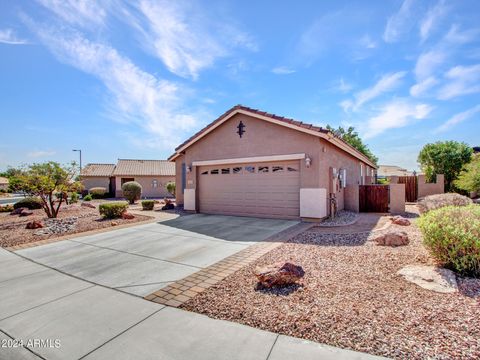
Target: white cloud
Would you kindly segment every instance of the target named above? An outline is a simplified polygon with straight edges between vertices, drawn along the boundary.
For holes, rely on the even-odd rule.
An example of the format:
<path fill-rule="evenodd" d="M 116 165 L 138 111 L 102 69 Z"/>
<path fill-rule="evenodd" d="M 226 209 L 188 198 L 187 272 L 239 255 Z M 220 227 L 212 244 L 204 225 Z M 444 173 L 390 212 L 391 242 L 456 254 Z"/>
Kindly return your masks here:
<path fill-rule="evenodd" d="M 43 158 L 55 155 L 56 153 L 55 151 L 37 150 L 29 152 L 26 155 L 31 158 Z"/>
<path fill-rule="evenodd" d="M 36 32 L 41 40 L 59 60 L 93 76 L 99 79 L 109 91 L 108 111 L 110 116 L 117 121 L 139 125 L 150 134 L 156 135 L 165 148 L 169 148 L 179 142 L 180 131 L 192 128 L 197 123 L 194 115 L 186 110 L 186 102 L 189 94 L 187 89 L 180 88 L 177 84 L 158 78 L 151 74 L 140 69 L 127 58 L 118 53 L 113 47 L 100 43 L 92 42 L 75 32 L 44 27 L 27 19 L 27 24 Z"/>
<path fill-rule="evenodd" d="M 439 0 L 435 6 L 431 7 L 428 11 L 426 15 L 422 20 L 420 24 L 420 36 L 422 41 L 425 41 L 430 35 L 433 30 L 440 20 L 447 12 L 447 8 L 445 5 L 445 0 Z"/>
<path fill-rule="evenodd" d="M 279 66 L 274 68 L 270 71 L 275 74 L 282 75 L 291 74 L 296 72 L 296 70 L 290 68 L 285 66 Z"/>
<path fill-rule="evenodd" d="M 379 135 L 389 129 L 405 127 L 416 121 L 425 119 L 433 109 L 430 105 L 421 103 L 413 103 L 410 101 L 403 99 L 396 99 L 383 106 L 378 114 L 367 121 L 366 129 L 363 136 L 366 139 L 372 138 Z"/>
<path fill-rule="evenodd" d="M 372 49 L 377 47 L 377 43 L 367 34 L 360 39 L 359 44 L 363 47 L 368 49 Z"/>
<path fill-rule="evenodd" d="M 333 90 L 336 91 L 343 93 L 347 93 L 351 91 L 353 89 L 353 85 L 344 80 L 343 76 L 342 78 L 341 78 L 337 81 L 336 82 L 333 87 Z"/>
<path fill-rule="evenodd" d="M 410 88 L 410 95 L 414 97 L 418 97 L 423 95 L 424 94 L 434 86 L 439 83 L 438 82 L 438 81 L 435 77 L 431 76 L 417 83 Z"/>
<path fill-rule="evenodd" d="M 99 2 L 101 1 L 83 0 L 36 0 L 42 5 L 70 24 L 75 25 L 79 25 L 85 27 L 89 27 L 90 25 L 99 26 L 103 26 L 108 12 L 99 4 L 103 3 L 107 3 L 107 1 Z"/>
<path fill-rule="evenodd" d="M 0 29 L 0 43 L 3 43 L 13 45 L 19 45 L 28 44 L 28 41 L 19 38 L 15 35 L 13 30 L 8 28 L 6 29 Z"/>
<path fill-rule="evenodd" d="M 450 69 L 444 76 L 448 79 L 448 83 L 441 87 L 438 92 L 438 99 L 442 100 L 446 100 L 465 95 L 480 92 L 480 87 L 479 83 L 480 79 L 480 64 L 469 66 L 457 66 Z"/>
<path fill-rule="evenodd" d="M 473 116 L 480 112 L 480 104 L 463 112 L 457 114 L 453 116 L 439 127 L 436 130 L 436 132 L 441 132 L 445 131 L 458 124 L 467 120 Z"/>
<path fill-rule="evenodd" d="M 381 77 L 378 82 L 371 87 L 358 92 L 354 95 L 355 101 L 353 102 L 347 100 L 341 103 L 342 107 L 346 110 L 357 110 L 364 104 L 387 92 L 389 92 L 396 88 L 407 73 L 405 70 L 400 72 L 386 74 Z"/>
<path fill-rule="evenodd" d="M 477 39 L 480 34 L 480 29 L 476 28 L 462 31 L 460 30 L 460 26 L 454 23 L 450 28 L 448 33 L 446 34 L 445 39 L 447 41 L 454 44 L 465 44 L 473 41 Z"/>
<path fill-rule="evenodd" d="M 414 0 L 404 0 L 398 12 L 393 15 L 388 19 L 385 30 L 383 36 L 384 41 L 388 43 L 392 43 L 398 41 L 403 34 L 412 27 L 412 20 L 413 6 Z"/>
<path fill-rule="evenodd" d="M 414 72 L 418 81 L 423 80 L 429 77 L 434 73 L 438 66 L 444 63 L 447 57 L 446 52 L 442 49 L 434 49 L 423 53 L 418 57 L 415 68 Z"/>

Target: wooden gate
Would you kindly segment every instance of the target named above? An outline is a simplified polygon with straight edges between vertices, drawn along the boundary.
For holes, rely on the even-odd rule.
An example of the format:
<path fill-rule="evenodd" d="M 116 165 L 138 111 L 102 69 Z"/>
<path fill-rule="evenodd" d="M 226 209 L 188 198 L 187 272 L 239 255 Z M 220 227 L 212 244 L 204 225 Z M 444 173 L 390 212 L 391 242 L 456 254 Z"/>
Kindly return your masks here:
<path fill-rule="evenodd" d="M 417 176 L 400 176 L 398 179 L 398 183 L 403 184 L 405 184 L 405 198 L 406 202 L 416 202 L 418 198 Z"/>
<path fill-rule="evenodd" d="M 389 185 L 359 185 L 359 212 L 372 212 L 387 213 L 389 210 Z"/>

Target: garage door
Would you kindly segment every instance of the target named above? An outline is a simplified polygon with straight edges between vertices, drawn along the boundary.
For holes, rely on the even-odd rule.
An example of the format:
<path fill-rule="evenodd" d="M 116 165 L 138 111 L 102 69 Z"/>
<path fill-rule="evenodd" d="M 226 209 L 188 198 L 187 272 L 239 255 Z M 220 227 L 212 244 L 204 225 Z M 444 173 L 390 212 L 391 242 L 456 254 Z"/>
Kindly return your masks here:
<path fill-rule="evenodd" d="M 300 182 L 299 161 L 286 161 L 284 162 L 259 163 L 206 166 L 199 168 L 199 210 L 203 213 L 250 216 L 281 218 L 299 218 L 299 194 Z"/>

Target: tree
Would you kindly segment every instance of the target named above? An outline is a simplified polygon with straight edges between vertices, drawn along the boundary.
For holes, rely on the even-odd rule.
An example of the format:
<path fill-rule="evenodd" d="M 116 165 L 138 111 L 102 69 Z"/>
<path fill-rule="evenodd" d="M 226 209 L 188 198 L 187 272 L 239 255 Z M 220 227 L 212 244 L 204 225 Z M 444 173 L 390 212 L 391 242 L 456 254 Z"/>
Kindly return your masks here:
<path fill-rule="evenodd" d="M 135 181 L 128 181 L 130 182 L 125 182 L 122 186 L 122 188 L 123 196 L 128 200 L 130 204 L 134 204 L 136 200 L 140 199 L 142 192 L 142 185 Z"/>
<path fill-rule="evenodd" d="M 462 171 L 459 175 L 457 180 L 454 183 L 455 186 L 462 190 L 469 192 L 480 192 L 480 153 L 472 157 L 471 162 L 465 165 Z"/>
<path fill-rule="evenodd" d="M 12 177 L 15 191 L 22 191 L 29 195 L 40 199 L 43 208 L 49 218 L 56 218 L 63 202 L 67 198 L 66 194 L 81 190 L 82 186 L 80 183 L 73 180 L 75 175 L 76 165 L 74 162 L 69 166 L 62 166 L 56 162 L 51 161 L 45 163 L 29 165 L 19 170 L 17 174 Z M 63 195 L 56 198 L 55 193 L 60 193 Z"/>
<path fill-rule="evenodd" d="M 429 181 L 434 181 L 436 174 L 444 174 L 445 178 L 445 191 L 451 191 L 452 189 L 453 181 L 457 178 L 464 165 L 470 162 L 472 154 L 472 148 L 465 143 L 453 141 L 446 141 L 427 144 L 423 147 L 418 156 L 418 163 Z"/>
<path fill-rule="evenodd" d="M 338 129 L 335 129 L 329 125 L 325 127 L 334 134 L 359 151 L 366 156 L 375 164 L 377 165 L 378 159 L 371 151 L 366 144 L 364 144 L 358 133 L 355 130 L 355 128 L 350 126 L 346 129 L 340 126 Z"/>

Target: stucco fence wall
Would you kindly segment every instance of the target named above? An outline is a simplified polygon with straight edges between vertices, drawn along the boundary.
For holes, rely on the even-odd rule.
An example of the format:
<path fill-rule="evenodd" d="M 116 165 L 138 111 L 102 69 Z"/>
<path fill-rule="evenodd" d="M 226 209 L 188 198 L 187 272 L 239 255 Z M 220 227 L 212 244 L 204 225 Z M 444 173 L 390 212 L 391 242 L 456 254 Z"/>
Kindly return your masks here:
<path fill-rule="evenodd" d="M 405 212 L 405 184 L 389 184 L 389 212 L 393 214 L 401 214 Z M 345 189 L 345 209 L 349 211 L 359 212 L 359 185 L 348 185 Z"/>
<path fill-rule="evenodd" d="M 438 194 L 444 194 L 444 174 L 436 174 L 436 183 L 426 183 L 426 175 L 418 175 L 418 198 L 422 198 L 426 196 Z"/>
<path fill-rule="evenodd" d="M 132 178 L 142 186 L 142 198 L 147 197 L 155 198 L 174 197 L 166 190 L 165 185 L 169 182 L 175 182 L 175 176 L 118 176 L 115 178 L 116 184 L 116 197 L 122 197 L 123 195 L 121 188 L 121 178 Z M 152 185 L 154 180 L 157 180 L 157 186 L 156 188 Z"/>

